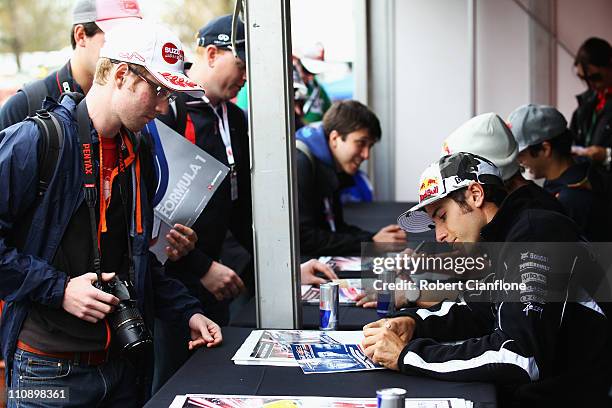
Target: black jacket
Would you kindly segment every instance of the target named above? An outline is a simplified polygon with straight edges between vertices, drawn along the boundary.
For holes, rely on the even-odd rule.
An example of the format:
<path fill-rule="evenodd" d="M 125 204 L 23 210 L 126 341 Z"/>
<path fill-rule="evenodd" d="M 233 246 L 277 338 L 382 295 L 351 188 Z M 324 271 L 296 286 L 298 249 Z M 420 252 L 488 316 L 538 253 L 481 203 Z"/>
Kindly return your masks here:
<path fill-rule="evenodd" d="M 213 295 L 204 289 L 199 281 L 208 271 L 213 261 L 219 261 L 223 245 L 228 229 L 243 247 L 252 254 L 253 242 L 248 128 L 244 112 L 233 103 L 227 102 L 229 127 L 238 180 L 238 200 L 231 201 L 230 174 L 224 180 L 192 227 L 198 235 L 198 241 L 195 250 L 177 262 L 168 261 L 165 266 L 170 275 L 180 280 L 187 286 L 191 293 L 199 297 L 209 317 L 222 324 L 227 322 L 227 303 L 220 304 Z M 226 151 L 218 127 L 218 120 L 214 113 L 211 106 L 200 99 L 181 95 L 186 103 L 187 112 L 192 123 L 197 145 L 218 160 L 229 167 Z M 172 111 L 166 115 L 158 117 L 163 122 L 183 135 L 185 130 L 177 129 L 177 119 Z"/>
<path fill-rule="evenodd" d="M 612 147 L 612 100 L 607 101 L 602 111 L 596 114 L 594 119 L 594 114 L 597 103 L 597 96 L 595 91 L 588 90 L 583 93 L 576 96 L 578 107 L 574 112 L 570 124 L 570 128 L 574 134 L 574 144 L 581 146 L 591 146 L 593 145 L 607 147 Z"/>
<path fill-rule="evenodd" d="M 608 210 L 608 206 L 605 201 L 605 194 L 601 191 L 594 191 L 589 179 L 591 163 L 587 161 L 583 161 L 570 166 L 559 178 L 552 180 L 547 180 L 544 185 L 544 189 L 558 199 L 563 206 L 567 215 L 574 220 L 588 240 L 592 242 L 607 242 L 612 238 Z"/>
<path fill-rule="evenodd" d="M 49 96 L 54 100 L 59 100 L 60 94 L 68 92 L 73 92 L 84 93 L 79 85 L 72 76 L 70 60 L 64 66 L 57 71 L 53 72 L 43 79 L 39 80 L 44 82 L 48 92 L 40 101 L 41 108 L 45 96 Z M 25 93 L 20 90 L 4 103 L 0 109 L 0 131 L 25 119 L 28 115 L 28 101 Z"/>
<path fill-rule="evenodd" d="M 297 155 L 298 183 L 298 201 L 300 224 L 300 250 L 302 256 L 341 255 L 360 255 L 362 242 L 371 242 L 374 234 L 344 222 L 340 191 L 353 183 L 352 177 L 342 173 L 338 173 L 331 167 L 312 155 L 313 161 L 304 153 L 298 150 Z M 336 231 L 332 231 L 325 213 L 325 206 L 324 199 L 327 199 L 331 207 Z"/>
<path fill-rule="evenodd" d="M 554 401 L 555 406 L 562 406 L 574 397 L 581 401 L 591 398 L 603 401 L 609 385 L 610 339 L 609 306 L 600 303 L 548 301 L 554 292 L 563 296 L 569 283 L 585 276 L 594 266 L 587 255 L 584 243 L 580 243 L 580 232 L 571 219 L 554 212 L 532 207 L 529 197 L 512 193 L 504 201 L 495 217 L 481 231 L 481 240 L 486 243 L 500 242 L 492 258 L 496 278 L 509 282 L 525 283 L 527 287 L 502 298 L 491 296 L 489 302 L 472 302 L 469 293 L 462 302 L 443 302 L 429 309 L 406 309 L 397 313 L 415 318 L 416 326 L 413 338 L 401 353 L 398 362 L 401 371 L 405 373 L 418 373 L 445 380 L 494 382 L 499 385 L 502 402 L 524 406 L 544 406 Z M 562 242 L 575 244 L 564 244 L 577 250 L 569 251 L 557 248 Z M 445 344 L 441 342 L 461 341 L 459 344 Z"/>

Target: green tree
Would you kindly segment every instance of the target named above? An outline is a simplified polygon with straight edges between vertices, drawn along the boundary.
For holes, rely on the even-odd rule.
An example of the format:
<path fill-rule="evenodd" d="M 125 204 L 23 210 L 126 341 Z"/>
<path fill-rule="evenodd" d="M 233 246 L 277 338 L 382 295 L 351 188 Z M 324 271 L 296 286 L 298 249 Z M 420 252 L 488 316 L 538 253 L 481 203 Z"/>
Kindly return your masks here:
<path fill-rule="evenodd" d="M 233 12 L 235 0 L 171 0 L 174 5 L 176 12 L 167 15 L 163 17 L 165 23 L 174 28 L 180 39 L 186 46 L 191 46 L 194 44 L 196 32 L 209 21 L 215 17 Z"/>
<path fill-rule="evenodd" d="M 21 56 L 22 52 L 57 50 L 69 44 L 70 13 L 71 1 L 65 0 L 0 0 L 0 51 L 13 53 L 18 69 L 21 70 Z"/>

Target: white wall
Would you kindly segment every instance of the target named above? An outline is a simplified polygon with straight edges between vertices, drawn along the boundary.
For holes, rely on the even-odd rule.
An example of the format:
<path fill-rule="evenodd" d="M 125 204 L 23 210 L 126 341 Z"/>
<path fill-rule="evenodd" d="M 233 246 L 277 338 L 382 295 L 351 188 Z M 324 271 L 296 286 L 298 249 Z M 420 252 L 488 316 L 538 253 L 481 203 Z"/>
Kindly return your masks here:
<path fill-rule="evenodd" d="M 517 107 L 528 102 L 530 95 L 529 66 L 529 23 L 528 18 L 518 6 L 509 0 L 477 0 L 476 4 L 477 58 L 477 99 L 476 114 L 494 112 L 505 118 Z"/>
<path fill-rule="evenodd" d="M 439 156 L 441 144 L 446 136 L 470 117 L 470 82 L 468 37 L 467 0 L 395 0 L 395 95 L 388 95 L 395 100 L 395 200 L 416 200 L 418 179 L 422 170 Z M 476 0 L 476 113 L 493 112 L 505 117 L 519 105 L 531 102 L 532 87 L 548 75 L 544 72 L 531 72 L 535 69 L 530 58 L 530 42 L 543 40 L 530 37 L 530 17 L 512 0 Z M 600 36 L 612 43 L 612 0 L 552 0 L 557 12 L 551 16 L 559 38 L 574 54 L 583 41 L 590 36 Z M 572 72 L 573 57 L 557 46 L 556 64 L 546 68 L 555 70 L 557 81 L 553 86 L 556 94 L 556 106 L 569 120 L 576 105 L 574 96 L 585 88 Z M 525 7 L 530 4 L 528 0 L 520 1 Z M 372 0 L 370 5 L 384 0 Z M 373 61 L 382 64 L 386 61 Z"/>
<path fill-rule="evenodd" d="M 395 194 L 398 201 L 414 200 L 417 194 L 419 176 L 426 166 L 439 156 L 444 138 L 469 117 L 469 86 L 467 26 L 467 0 L 400 0 L 396 2 L 395 77 L 395 128 L 396 148 L 395 153 L 396 173 Z"/>

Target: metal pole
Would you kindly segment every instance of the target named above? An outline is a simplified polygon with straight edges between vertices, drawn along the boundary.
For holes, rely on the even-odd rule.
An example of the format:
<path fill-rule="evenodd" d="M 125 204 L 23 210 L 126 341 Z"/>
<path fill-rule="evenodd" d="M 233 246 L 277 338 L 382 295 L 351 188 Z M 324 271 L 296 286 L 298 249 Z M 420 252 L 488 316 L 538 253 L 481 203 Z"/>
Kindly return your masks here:
<path fill-rule="evenodd" d="M 255 269 L 257 316 L 258 327 L 273 328 L 298 328 L 301 322 L 301 304 L 299 282 L 299 256 L 296 171 L 295 164 L 294 113 L 291 62 L 290 13 L 289 0 L 248 0 L 246 4 L 247 70 L 249 86 L 249 124 L 252 158 L 251 165 L 253 204 Z"/>

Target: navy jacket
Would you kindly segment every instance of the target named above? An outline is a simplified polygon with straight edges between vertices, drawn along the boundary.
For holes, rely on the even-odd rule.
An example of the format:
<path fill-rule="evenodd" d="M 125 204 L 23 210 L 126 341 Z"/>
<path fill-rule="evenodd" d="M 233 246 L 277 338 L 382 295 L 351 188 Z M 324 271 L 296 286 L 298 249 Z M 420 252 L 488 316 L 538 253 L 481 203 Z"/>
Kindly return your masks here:
<path fill-rule="evenodd" d="M 0 145 L 0 298 L 6 301 L 1 320 L 0 331 L 3 356 L 7 364 L 7 373 L 11 372 L 12 359 L 21 327 L 31 304 L 37 302 L 60 309 L 67 280 L 67 274 L 55 269 L 51 264 L 69 221 L 83 201 L 82 185 L 83 179 L 82 163 L 75 116 L 76 104 L 70 97 L 64 97 L 60 105 L 48 99 L 44 105 L 46 109 L 55 113 L 61 123 L 65 137 L 57 168 L 42 202 L 33 212 L 32 224 L 22 248 L 16 249 L 10 245 L 11 230 L 25 220 L 24 216 L 34 203 L 38 181 L 38 154 L 40 135 L 36 124 L 28 121 L 16 124 L 6 129 L 6 134 Z M 143 232 L 132 237 L 135 272 L 135 288 L 138 306 L 149 328 L 155 315 L 165 320 L 177 320 L 186 322 L 193 314 L 202 312 L 197 300 L 190 296 L 182 284 L 166 276 L 149 251 L 152 222 L 152 209 L 150 202 L 153 192 L 153 180 L 143 177 L 140 184 L 143 215 Z M 133 135 L 143 169 L 142 174 L 155 174 L 146 170 L 152 163 L 151 149 L 143 135 Z M 96 131 L 92 128 L 93 151 L 98 151 Z"/>

